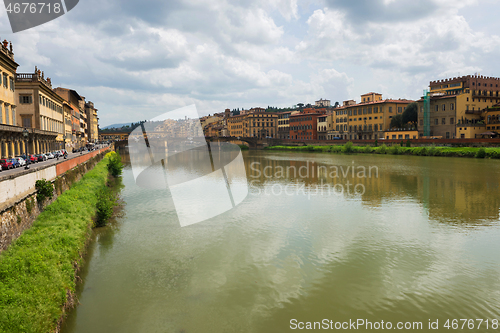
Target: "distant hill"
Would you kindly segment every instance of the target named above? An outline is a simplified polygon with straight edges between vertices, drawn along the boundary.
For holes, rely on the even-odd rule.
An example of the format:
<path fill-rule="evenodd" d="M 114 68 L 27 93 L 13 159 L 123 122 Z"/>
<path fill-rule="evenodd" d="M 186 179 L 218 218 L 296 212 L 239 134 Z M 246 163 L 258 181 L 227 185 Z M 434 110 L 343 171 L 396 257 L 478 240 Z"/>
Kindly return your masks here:
<path fill-rule="evenodd" d="M 102 129 L 117 128 L 121 128 L 128 125 L 130 126 L 131 123 L 129 122 L 127 123 L 115 124 L 109 125 L 105 127 L 101 128 Z"/>

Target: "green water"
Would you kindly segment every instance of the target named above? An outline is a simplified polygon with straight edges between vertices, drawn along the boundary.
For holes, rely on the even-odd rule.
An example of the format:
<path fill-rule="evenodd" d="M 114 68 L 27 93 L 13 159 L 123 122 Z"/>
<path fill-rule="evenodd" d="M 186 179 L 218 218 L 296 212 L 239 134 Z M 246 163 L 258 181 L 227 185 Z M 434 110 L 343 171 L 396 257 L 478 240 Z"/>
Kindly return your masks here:
<path fill-rule="evenodd" d="M 122 197 L 125 202 L 124 215 L 110 226 L 97 231 L 90 246 L 79 292 L 80 305 L 69 314 L 62 332 L 289 332 L 299 322 L 345 322 L 360 320 L 391 323 L 394 329 L 398 322 L 422 322 L 422 328 L 407 331 L 432 332 L 462 331 L 463 319 L 475 319 L 468 332 L 500 332 L 493 319 L 500 320 L 500 161 L 459 158 L 402 156 L 349 155 L 248 151 L 244 155 L 250 189 L 249 197 L 234 209 L 204 222 L 180 228 L 169 191 L 143 189 L 135 185 L 130 166 L 124 170 Z M 458 330 L 444 328 L 447 319 L 458 319 Z M 428 330 L 429 321 L 438 323 L 438 330 Z M 359 326 L 358 331 L 371 331 L 365 326 Z M 484 319 L 479 329 L 477 319 Z"/>

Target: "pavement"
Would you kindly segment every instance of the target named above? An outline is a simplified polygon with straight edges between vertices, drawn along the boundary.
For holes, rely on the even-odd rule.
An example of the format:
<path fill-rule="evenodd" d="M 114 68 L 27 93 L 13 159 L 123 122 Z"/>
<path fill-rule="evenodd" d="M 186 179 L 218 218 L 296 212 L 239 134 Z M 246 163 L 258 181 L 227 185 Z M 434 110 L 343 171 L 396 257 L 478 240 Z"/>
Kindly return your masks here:
<path fill-rule="evenodd" d="M 19 175 L 25 171 L 26 171 L 24 166 L 8 170 L 4 169 L 0 172 L 0 181 L 4 178 L 14 178 L 18 173 Z M 44 167 L 54 165 L 65 160 L 63 157 L 59 157 L 59 161 L 57 158 L 49 159 L 45 161 L 42 161 L 34 163 L 30 163 L 30 169 L 34 167 Z M 73 153 L 69 151 L 68 152 L 67 160 L 90 153 L 88 151 Z M 96 147 L 99 149 L 107 147 L 107 145 L 100 145 Z"/>

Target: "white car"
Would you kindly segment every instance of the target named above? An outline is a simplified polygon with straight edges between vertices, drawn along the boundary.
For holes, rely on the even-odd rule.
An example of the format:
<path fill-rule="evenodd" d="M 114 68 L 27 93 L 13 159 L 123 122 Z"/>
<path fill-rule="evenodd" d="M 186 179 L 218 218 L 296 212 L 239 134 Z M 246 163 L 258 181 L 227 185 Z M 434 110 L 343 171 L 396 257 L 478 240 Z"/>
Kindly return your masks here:
<path fill-rule="evenodd" d="M 23 158 L 19 157 L 15 157 L 15 159 L 19 162 L 19 166 L 25 166 L 26 164 L 26 162 Z"/>
<path fill-rule="evenodd" d="M 48 159 L 52 159 L 56 157 L 50 152 L 45 154 L 46 155 Z"/>

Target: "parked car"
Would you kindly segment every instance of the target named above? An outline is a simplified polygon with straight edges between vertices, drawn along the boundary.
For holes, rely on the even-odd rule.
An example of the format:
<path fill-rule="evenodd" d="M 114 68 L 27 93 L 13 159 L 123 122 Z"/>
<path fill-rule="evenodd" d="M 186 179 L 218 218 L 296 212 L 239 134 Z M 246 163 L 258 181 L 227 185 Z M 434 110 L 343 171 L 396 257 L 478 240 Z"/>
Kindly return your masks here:
<path fill-rule="evenodd" d="M 38 162 L 46 161 L 47 159 L 46 155 L 42 154 L 37 154 L 39 155 L 36 155 Z"/>
<path fill-rule="evenodd" d="M 29 159 L 31 163 L 35 163 L 39 161 L 38 160 L 37 156 L 36 156 L 32 154 L 28 155 L 29 157 Z"/>
<path fill-rule="evenodd" d="M 7 169 L 8 170 L 13 168 L 13 167 L 12 163 L 10 159 L 0 159 L 0 165 L 1 165 L 3 169 Z"/>
<path fill-rule="evenodd" d="M 15 157 L 15 158 L 18 162 L 20 167 L 21 166 L 25 166 L 26 164 L 26 160 L 24 158 L 20 157 Z"/>
<path fill-rule="evenodd" d="M 2 171 L 2 168 L 3 170 L 1 163 L 0 165 L 0 171 Z"/>
<path fill-rule="evenodd" d="M 13 158 L 10 159 L 12 164 L 14 168 L 18 168 L 20 165 L 19 161 L 17 159 Z"/>
<path fill-rule="evenodd" d="M 56 157 L 50 152 L 44 155 L 48 156 L 47 157 L 47 159 L 52 159 Z"/>

